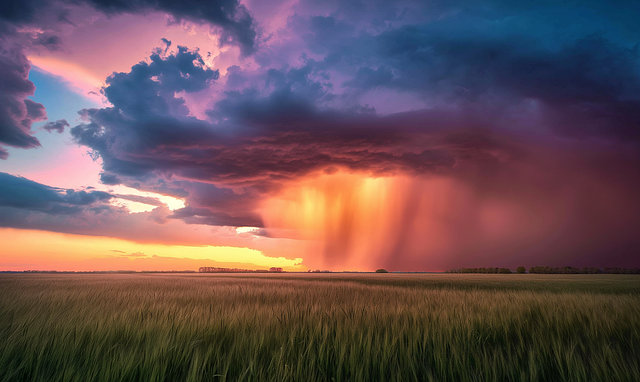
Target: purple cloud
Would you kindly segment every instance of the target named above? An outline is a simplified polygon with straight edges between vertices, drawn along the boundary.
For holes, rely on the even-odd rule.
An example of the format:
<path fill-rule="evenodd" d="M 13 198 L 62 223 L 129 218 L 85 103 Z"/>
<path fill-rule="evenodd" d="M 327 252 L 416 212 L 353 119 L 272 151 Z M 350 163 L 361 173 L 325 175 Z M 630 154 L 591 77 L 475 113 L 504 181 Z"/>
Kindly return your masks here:
<path fill-rule="evenodd" d="M 52 122 L 48 122 L 42 127 L 43 129 L 48 131 L 49 132 L 55 131 L 58 133 L 63 133 L 65 129 L 65 128 L 70 126 L 68 122 L 64 119 L 63 119 Z"/>

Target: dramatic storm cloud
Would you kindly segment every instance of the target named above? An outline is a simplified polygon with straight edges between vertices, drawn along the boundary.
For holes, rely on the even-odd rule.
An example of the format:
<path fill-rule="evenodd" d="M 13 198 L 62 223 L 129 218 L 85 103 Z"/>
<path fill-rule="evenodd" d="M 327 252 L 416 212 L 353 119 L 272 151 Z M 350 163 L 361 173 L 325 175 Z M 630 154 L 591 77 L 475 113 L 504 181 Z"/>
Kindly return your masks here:
<path fill-rule="evenodd" d="M 308 266 L 335 268 L 443 269 L 456 266 L 525 265 L 638 265 L 640 206 L 635 195 L 640 184 L 640 29 L 636 22 L 640 5 L 627 1 L 624 12 L 604 1 L 586 1 L 578 7 L 571 1 L 542 1 L 533 5 L 523 1 L 328 1 L 260 2 L 214 1 L 92 1 L 20 2 L 4 8 L 0 30 L 3 46 L 1 66 L 4 104 L 0 108 L 0 144 L 24 149 L 41 145 L 30 125 L 46 118 L 45 106 L 29 98 L 36 89 L 29 76 L 28 51 L 61 56 L 69 30 L 84 28 L 91 33 L 91 23 L 75 26 L 84 14 L 124 23 L 126 15 L 164 14 L 172 26 L 179 25 L 192 36 L 205 28 L 208 43 L 185 46 L 159 34 L 141 61 L 107 75 L 99 92 L 105 106 L 79 109 L 77 122 L 65 118 L 43 124 L 42 129 L 70 135 L 72 142 L 86 149 L 101 167 L 100 180 L 105 187 L 126 187 L 184 200 L 182 207 L 169 210 L 154 198 L 113 193 L 109 196 L 158 208 L 144 217 L 160 226 L 175 221 L 195 227 L 209 226 L 258 227 L 253 236 L 271 240 L 295 240 L 311 243 L 309 253 L 299 254 Z M 31 210 L 50 213 L 57 202 L 44 209 Z M 107 54 L 96 48 L 95 57 Z M 56 11 L 46 16 L 41 9 Z"/>
<path fill-rule="evenodd" d="M 47 119 L 44 106 L 27 98 L 34 94 L 35 86 L 28 78 L 30 67 L 26 55 L 29 50 L 36 50 L 43 47 L 49 50 L 61 50 L 62 40 L 55 34 L 59 29 L 58 24 L 73 24 L 67 17 L 74 8 L 88 5 L 107 15 L 113 15 L 127 13 L 141 14 L 152 11 L 165 12 L 173 18 L 172 22 L 178 23 L 184 20 L 199 23 L 207 23 L 220 29 L 220 46 L 228 44 L 239 46 L 244 56 L 254 52 L 256 43 L 255 23 L 243 5 L 234 0 L 209 1 L 191 0 L 177 3 L 173 1 L 137 1 L 131 2 L 94 0 L 80 1 L 7 0 L 0 7 L 0 82 L 2 86 L 0 93 L 0 144 L 22 148 L 32 148 L 40 145 L 39 140 L 31 135 L 31 125 L 35 122 Z M 7 159 L 7 152 L 0 147 L 0 159 Z"/>

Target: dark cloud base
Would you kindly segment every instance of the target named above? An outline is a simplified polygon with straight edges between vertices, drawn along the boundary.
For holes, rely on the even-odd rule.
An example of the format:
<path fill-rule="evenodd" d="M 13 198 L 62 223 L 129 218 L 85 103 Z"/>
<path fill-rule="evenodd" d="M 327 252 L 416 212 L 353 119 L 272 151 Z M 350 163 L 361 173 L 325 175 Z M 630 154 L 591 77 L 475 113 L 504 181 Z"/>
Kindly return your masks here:
<path fill-rule="evenodd" d="M 42 212 L 54 215 L 72 215 L 80 213 L 90 208 L 97 212 L 107 202 L 114 196 L 102 191 L 78 191 L 70 189 L 64 190 L 43 185 L 24 178 L 0 172 L 0 206 L 32 211 Z"/>

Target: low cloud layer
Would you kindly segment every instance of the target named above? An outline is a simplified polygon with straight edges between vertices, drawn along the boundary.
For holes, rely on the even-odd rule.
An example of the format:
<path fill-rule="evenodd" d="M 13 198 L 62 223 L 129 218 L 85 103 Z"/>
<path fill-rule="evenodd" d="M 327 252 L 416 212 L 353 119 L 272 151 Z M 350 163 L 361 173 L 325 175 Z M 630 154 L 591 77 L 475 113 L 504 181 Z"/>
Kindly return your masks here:
<path fill-rule="evenodd" d="M 111 199 L 114 195 L 101 191 L 69 190 L 63 190 L 40 184 L 24 178 L 0 172 L 0 181 L 2 185 L 0 188 L 0 207 L 5 207 L 24 210 L 42 212 L 53 215 L 72 215 L 84 212 L 87 209 L 92 209 L 94 212 L 99 213 L 103 204 Z"/>

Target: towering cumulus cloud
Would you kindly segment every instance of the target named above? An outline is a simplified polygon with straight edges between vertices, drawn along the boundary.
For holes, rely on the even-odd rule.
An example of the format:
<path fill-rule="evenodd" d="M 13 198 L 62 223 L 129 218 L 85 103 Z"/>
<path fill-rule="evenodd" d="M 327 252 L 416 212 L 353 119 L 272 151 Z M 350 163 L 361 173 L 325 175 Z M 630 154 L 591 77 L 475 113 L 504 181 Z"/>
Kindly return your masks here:
<path fill-rule="evenodd" d="M 64 42 L 57 34 L 62 26 L 74 25 L 67 17 L 73 10 L 88 6 L 110 16 L 120 14 L 143 14 L 154 11 L 166 13 L 171 16 L 173 22 L 187 21 L 209 25 L 219 29 L 219 44 L 240 46 L 243 56 L 254 53 L 257 36 L 254 23 L 246 8 L 234 0 L 209 1 L 191 0 L 178 2 L 172 1 L 132 1 L 92 0 L 82 1 L 6 0 L 0 6 L 0 119 L 0 144 L 21 148 L 31 148 L 40 146 L 39 140 L 32 135 L 31 124 L 46 119 L 45 106 L 26 98 L 34 94 L 35 86 L 28 78 L 30 64 L 25 55 L 30 51 L 37 51 L 42 48 L 49 50 L 59 50 Z M 6 159 L 8 155 L 7 151 L 0 146 L 0 159 Z"/>
<path fill-rule="evenodd" d="M 590 0 L 578 9 L 563 1 L 541 1 L 532 8 L 528 1 L 465 1 L 275 2 L 268 7 L 254 2 L 149 1 L 121 2 L 91 0 L 82 3 L 106 14 L 165 12 L 178 22 L 208 23 L 219 29 L 219 43 L 240 47 L 235 56 L 224 52 L 212 59 L 202 47 L 173 46 L 167 39 L 142 62 L 108 77 L 102 94 L 110 106 L 80 110 L 82 122 L 69 129 L 76 143 L 89 149 L 102 164 L 101 182 L 108 185 L 120 184 L 186 199 L 186 207 L 165 214 L 161 219 L 216 226 L 248 226 L 261 228 L 255 235 L 314 243 L 309 253 L 299 254 L 310 267 L 369 269 L 382 266 L 392 269 L 443 269 L 456 266 L 516 266 L 521 264 L 637 266 L 640 240 L 634 227 L 640 226 L 640 203 L 636 195 L 640 180 L 640 85 L 639 28 L 631 14 L 640 15 L 640 5 L 630 3 L 626 13 L 605 2 Z M 37 145 L 29 134 L 29 123 L 43 117 L 41 109 L 25 104 L 20 130 L 26 147 Z M 27 87 L 11 99 L 22 101 L 33 90 Z"/>

